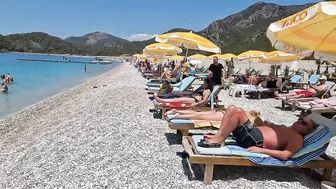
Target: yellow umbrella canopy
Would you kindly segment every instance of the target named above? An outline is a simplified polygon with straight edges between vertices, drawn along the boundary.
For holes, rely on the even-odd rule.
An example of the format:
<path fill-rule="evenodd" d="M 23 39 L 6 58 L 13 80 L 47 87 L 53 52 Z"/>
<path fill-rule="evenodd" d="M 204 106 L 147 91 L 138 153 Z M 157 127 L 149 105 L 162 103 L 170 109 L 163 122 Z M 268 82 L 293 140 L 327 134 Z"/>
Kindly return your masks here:
<path fill-rule="evenodd" d="M 249 59 L 253 58 L 251 59 L 261 58 L 263 54 L 264 56 L 265 52 L 256 50 L 250 50 L 248 51 L 247 51 L 238 55 L 238 59 L 241 60 Z"/>
<path fill-rule="evenodd" d="M 279 63 L 290 62 L 304 58 L 303 56 L 300 56 L 289 53 L 284 52 L 280 51 L 271 51 L 273 52 L 266 53 L 261 57 L 260 62 L 263 63 L 275 64 Z"/>
<path fill-rule="evenodd" d="M 182 49 L 173 45 L 161 43 L 154 43 L 147 46 L 143 49 L 143 53 L 150 54 L 154 55 L 153 54 L 157 55 L 159 54 L 163 56 L 166 55 L 173 55 L 180 54 L 182 51 Z"/>
<path fill-rule="evenodd" d="M 204 59 L 209 58 L 207 56 L 199 54 L 195 54 L 188 57 L 191 59 Z"/>
<path fill-rule="evenodd" d="M 222 54 L 217 56 L 219 59 L 230 60 L 232 59 L 230 58 L 237 59 L 237 56 L 233 54 L 229 53 L 225 54 Z"/>
<path fill-rule="evenodd" d="M 314 57 L 319 59 L 336 60 L 336 50 L 335 46 L 336 42 L 336 2 L 321 2 L 289 17 L 273 23 L 269 25 L 266 35 L 276 49 L 302 56 L 310 56 L 314 53 Z"/>
<path fill-rule="evenodd" d="M 221 55 L 219 54 L 214 54 L 209 56 L 208 57 L 208 58 L 213 59 L 213 57 L 217 56 L 217 57 Z"/>
<path fill-rule="evenodd" d="M 172 56 L 171 55 L 170 59 L 175 60 L 181 60 L 185 57 L 177 55 L 176 55 Z"/>
<path fill-rule="evenodd" d="M 168 33 L 156 36 L 155 41 L 163 43 L 165 43 L 177 46 L 182 46 L 189 49 L 201 50 L 204 51 L 216 53 L 220 53 L 221 51 L 222 50 L 213 43 L 207 39 L 194 33 L 190 32 L 171 32 L 173 33 Z"/>

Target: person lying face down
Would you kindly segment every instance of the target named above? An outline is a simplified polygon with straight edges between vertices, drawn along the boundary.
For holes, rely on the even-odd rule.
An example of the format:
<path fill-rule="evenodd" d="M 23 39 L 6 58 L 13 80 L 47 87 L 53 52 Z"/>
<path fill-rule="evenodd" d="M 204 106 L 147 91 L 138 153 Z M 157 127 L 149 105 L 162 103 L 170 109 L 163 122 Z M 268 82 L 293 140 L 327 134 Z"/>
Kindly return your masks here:
<path fill-rule="evenodd" d="M 322 95 L 327 91 L 328 87 L 326 83 L 327 77 L 323 75 L 319 79 L 319 84 L 313 85 L 309 85 L 309 88 L 306 90 L 299 91 L 286 94 L 276 94 L 277 97 L 283 97 L 296 98 L 309 97 L 313 97 Z"/>
<path fill-rule="evenodd" d="M 264 126 L 254 127 L 250 120 L 242 109 L 231 105 L 225 112 L 219 131 L 214 135 L 204 135 L 204 139 L 198 142 L 198 146 L 205 147 L 219 147 L 224 144 L 226 138 L 232 133 L 234 138 L 239 146 L 246 148 L 251 152 L 263 153 L 282 160 L 286 160 L 303 147 L 303 137 L 312 132 L 319 126 L 309 118 L 300 118 L 289 127 L 282 125 L 277 125 L 266 122 Z"/>

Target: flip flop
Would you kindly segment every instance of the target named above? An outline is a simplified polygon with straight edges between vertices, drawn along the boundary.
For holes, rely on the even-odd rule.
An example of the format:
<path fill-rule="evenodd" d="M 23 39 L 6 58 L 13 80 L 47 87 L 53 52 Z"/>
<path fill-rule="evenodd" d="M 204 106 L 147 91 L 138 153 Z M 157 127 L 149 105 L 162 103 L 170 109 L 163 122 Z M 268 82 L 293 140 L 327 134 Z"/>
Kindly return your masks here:
<path fill-rule="evenodd" d="M 217 143 L 209 143 L 205 140 L 199 140 L 201 141 L 197 143 L 198 146 L 206 148 L 220 148 L 221 146 L 221 144 Z"/>

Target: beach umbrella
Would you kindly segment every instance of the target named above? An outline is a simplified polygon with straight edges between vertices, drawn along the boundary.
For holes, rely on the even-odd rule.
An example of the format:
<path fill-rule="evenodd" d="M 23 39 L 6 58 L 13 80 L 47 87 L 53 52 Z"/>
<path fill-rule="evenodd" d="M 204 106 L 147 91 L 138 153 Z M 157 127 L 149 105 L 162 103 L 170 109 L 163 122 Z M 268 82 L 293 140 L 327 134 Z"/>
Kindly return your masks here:
<path fill-rule="evenodd" d="M 255 50 L 251 50 L 247 51 L 238 55 L 238 60 L 249 60 L 249 67 L 251 67 L 251 62 L 259 62 L 259 60 L 266 52 Z"/>
<path fill-rule="evenodd" d="M 299 56 L 294 54 L 288 53 L 281 51 L 271 51 L 273 52 L 266 53 L 262 55 L 259 62 L 262 63 L 266 63 L 275 64 L 280 63 L 291 62 L 297 60 L 303 59 L 304 58 L 303 56 Z"/>
<path fill-rule="evenodd" d="M 188 57 L 191 59 L 207 59 L 208 57 L 204 55 L 199 54 L 195 54 Z"/>
<path fill-rule="evenodd" d="M 172 56 L 171 55 L 170 59 L 175 60 L 181 60 L 185 57 L 177 55 L 176 55 Z"/>
<path fill-rule="evenodd" d="M 335 46 L 336 42 L 336 2 L 331 1 L 329 2 L 322 2 L 315 4 L 315 5 L 282 20 L 273 23 L 268 27 L 266 35 L 276 49 L 306 57 L 313 55 L 316 59 L 336 60 L 336 50 Z"/>
<path fill-rule="evenodd" d="M 217 56 L 219 59 L 227 60 L 231 60 L 233 57 L 233 59 L 237 59 L 237 56 L 233 54 L 229 53 L 225 54 L 221 54 Z"/>
<path fill-rule="evenodd" d="M 162 57 L 166 55 L 174 55 L 182 53 L 182 49 L 173 45 L 161 43 L 154 43 L 147 46 L 143 49 L 143 53 L 146 53 L 148 55 L 153 55 L 162 56 Z"/>
<path fill-rule="evenodd" d="M 160 35 L 155 36 L 155 41 L 162 43 L 165 43 L 177 46 L 181 46 L 187 48 L 187 51 L 190 49 L 206 51 L 209 52 L 218 53 L 222 52 L 220 51 L 222 50 L 213 43 L 207 39 L 192 32 L 171 32 L 173 33 L 168 33 Z M 188 52 L 186 52 L 186 56 L 187 54 Z"/>

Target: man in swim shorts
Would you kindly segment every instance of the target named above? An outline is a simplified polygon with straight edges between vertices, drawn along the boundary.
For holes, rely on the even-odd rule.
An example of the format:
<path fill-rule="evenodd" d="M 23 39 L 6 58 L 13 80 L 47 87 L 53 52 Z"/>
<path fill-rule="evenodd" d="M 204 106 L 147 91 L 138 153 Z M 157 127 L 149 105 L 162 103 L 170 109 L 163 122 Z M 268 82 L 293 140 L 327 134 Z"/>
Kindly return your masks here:
<path fill-rule="evenodd" d="M 205 147 L 219 147 L 224 144 L 225 139 L 232 133 L 234 138 L 239 146 L 246 148 L 251 152 L 262 153 L 285 161 L 303 147 L 303 137 L 308 134 L 313 132 L 317 127 L 318 125 L 309 118 L 301 118 L 299 119 L 289 127 L 282 125 L 277 125 L 267 122 L 266 122 L 264 126 L 254 127 L 243 109 L 231 105 L 225 112 L 219 131 L 214 135 L 204 135 L 204 139 L 198 142 L 198 146 Z"/>

